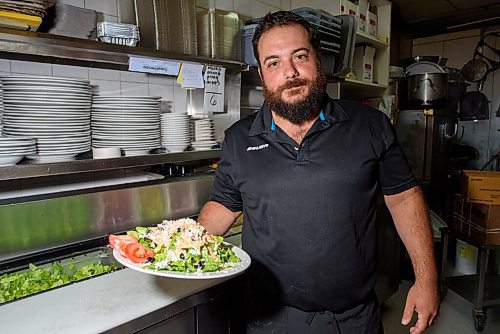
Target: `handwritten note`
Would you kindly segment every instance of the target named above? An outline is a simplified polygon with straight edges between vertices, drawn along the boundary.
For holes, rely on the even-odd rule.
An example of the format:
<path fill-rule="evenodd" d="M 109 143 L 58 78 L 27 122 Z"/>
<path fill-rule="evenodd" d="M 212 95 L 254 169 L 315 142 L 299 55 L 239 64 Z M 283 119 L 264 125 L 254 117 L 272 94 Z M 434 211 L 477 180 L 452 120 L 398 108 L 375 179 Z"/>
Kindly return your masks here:
<path fill-rule="evenodd" d="M 181 67 L 179 75 L 176 81 L 181 84 L 181 87 L 186 88 L 204 88 L 203 73 L 203 64 L 197 64 L 183 63 Z"/>
<path fill-rule="evenodd" d="M 205 90 L 203 106 L 203 111 L 210 113 L 217 113 L 224 112 L 224 103 L 225 71 L 226 69 L 220 66 L 208 65 L 205 71 L 204 77 L 205 83 Z"/>
<path fill-rule="evenodd" d="M 176 75 L 179 73 L 180 63 L 172 61 L 156 59 L 147 58 L 143 58 L 130 56 L 129 61 L 129 71 L 130 71 L 159 74 L 172 75 Z"/>

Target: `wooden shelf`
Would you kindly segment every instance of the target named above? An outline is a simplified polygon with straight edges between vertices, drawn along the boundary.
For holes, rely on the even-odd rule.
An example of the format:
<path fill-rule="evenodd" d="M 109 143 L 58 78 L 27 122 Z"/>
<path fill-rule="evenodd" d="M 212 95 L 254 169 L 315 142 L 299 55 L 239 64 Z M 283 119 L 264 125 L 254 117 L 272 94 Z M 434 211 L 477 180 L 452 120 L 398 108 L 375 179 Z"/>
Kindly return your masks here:
<path fill-rule="evenodd" d="M 382 85 L 377 83 L 360 81 L 359 80 L 351 79 L 346 78 L 344 83 L 343 84 L 345 87 L 350 88 L 361 88 L 366 87 L 382 89 L 386 89 L 389 87 L 386 85 Z"/>
<path fill-rule="evenodd" d="M 356 44 L 368 44 L 373 47 L 378 48 L 388 47 L 389 43 L 382 41 L 377 38 L 373 36 L 363 32 L 357 31 L 356 34 Z"/>

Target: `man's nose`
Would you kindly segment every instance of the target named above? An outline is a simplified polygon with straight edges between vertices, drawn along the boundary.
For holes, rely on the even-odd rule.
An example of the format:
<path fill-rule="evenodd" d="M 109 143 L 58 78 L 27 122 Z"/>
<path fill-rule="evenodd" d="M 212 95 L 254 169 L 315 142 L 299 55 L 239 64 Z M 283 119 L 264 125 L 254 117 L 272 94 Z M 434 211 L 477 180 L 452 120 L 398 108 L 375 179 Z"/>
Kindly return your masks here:
<path fill-rule="evenodd" d="M 287 62 L 284 62 L 284 75 L 286 79 L 293 78 L 299 75 L 299 73 L 293 62 L 289 61 L 285 61 Z"/>

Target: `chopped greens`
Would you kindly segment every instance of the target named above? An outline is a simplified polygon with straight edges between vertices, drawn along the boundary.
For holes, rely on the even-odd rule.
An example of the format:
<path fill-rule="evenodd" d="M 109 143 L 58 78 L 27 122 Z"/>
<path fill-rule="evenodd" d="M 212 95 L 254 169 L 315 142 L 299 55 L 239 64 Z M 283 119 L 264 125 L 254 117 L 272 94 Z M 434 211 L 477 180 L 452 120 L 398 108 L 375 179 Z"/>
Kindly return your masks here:
<path fill-rule="evenodd" d="M 155 257 L 150 261 L 146 261 L 142 268 L 156 270 L 162 270 L 191 273 L 198 272 L 212 272 L 226 269 L 231 267 L 241 261 L 231 248 L 231 246 L 223 243 L 223 237 L 208 234 L 204 227 L 192 219 L 185 218 L 177 220 L 166 220 L 154 227 L 138 227 L 133 231 L 126 232 L 127 234 L 135 237 L 141 244 L 155 252 Z"/>
<path fill-rule="evenodd" d="M 117 268 L 112 265 L 104 265 L 100 262 L 88 264 L 76 270 L 74 263 L 64 267 L 58 262 L 52 262 L 50 269 L 39 268 L 33 264 L 29 264 L 28 271 L 24 272 L 7 273 L 0 276 L 0 304 L 33 294 L 74 282 L 109 272 Z"/>

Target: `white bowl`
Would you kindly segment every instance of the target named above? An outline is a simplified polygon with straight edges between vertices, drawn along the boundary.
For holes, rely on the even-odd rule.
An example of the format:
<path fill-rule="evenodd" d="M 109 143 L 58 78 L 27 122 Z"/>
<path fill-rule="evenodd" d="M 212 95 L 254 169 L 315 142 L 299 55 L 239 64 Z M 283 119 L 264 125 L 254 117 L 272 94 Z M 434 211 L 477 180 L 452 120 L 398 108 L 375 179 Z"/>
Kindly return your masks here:
<path fill-rule="evenodd" d="M 122 156 L 121 155 L 121 148 L 117 147 L 105 147 L 101 148 L 93 147 L 92 150 L 94 159 L 114 158 Z"/>
<path fill-rule="evenodd" d="M 172 153 L 183 152 L 188 146 L 188 144 L 182 145 L 170 145 L 166 144 L 168 145 L 164 145 L 165 149 L 170 153 Z"/>
<path fill-rule="evenodd" d="M 0 166 L 8 166 L 17 164 L 17 163 L 23 159 L 24 155 L 20 155 L 6 156 L 0 155 Z"/>

